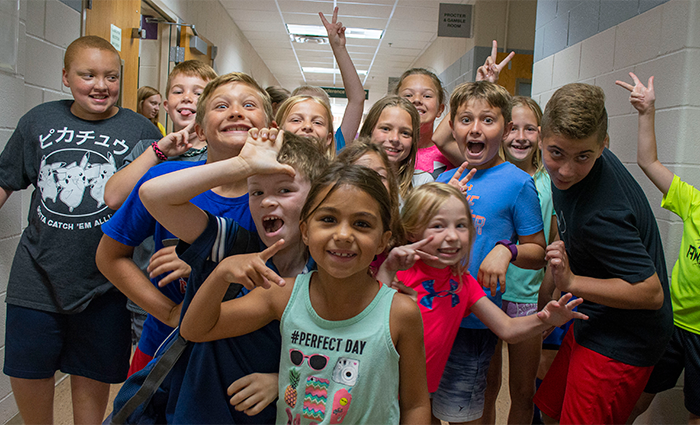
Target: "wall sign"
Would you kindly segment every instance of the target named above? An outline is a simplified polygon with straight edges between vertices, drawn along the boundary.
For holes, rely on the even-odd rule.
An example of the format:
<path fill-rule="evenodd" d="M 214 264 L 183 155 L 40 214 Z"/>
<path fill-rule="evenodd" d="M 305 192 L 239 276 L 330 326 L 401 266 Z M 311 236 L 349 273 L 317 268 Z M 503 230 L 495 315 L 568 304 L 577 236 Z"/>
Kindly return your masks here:
<path fill-rule="evenodd" d="M 441 3 L 439 7 L 438 37 L 447 37 L 472 38 L 472 31 L 471 27 L 473 6 L 466 4 L 451 4 Z"/>

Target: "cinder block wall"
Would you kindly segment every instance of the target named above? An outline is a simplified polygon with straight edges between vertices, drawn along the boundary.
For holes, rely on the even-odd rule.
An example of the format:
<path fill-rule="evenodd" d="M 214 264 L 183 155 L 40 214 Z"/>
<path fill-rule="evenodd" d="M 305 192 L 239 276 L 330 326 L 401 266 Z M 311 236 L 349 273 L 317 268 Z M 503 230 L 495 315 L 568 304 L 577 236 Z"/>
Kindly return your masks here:
<path fill-rule="evenodd" d="M 532 91 L 533 97 L 543 108 L 556 89 L 568 83 L 581 82 L 597 85 L 604 89 L 609 117 L 609 131 L 612 151 L 618 156 L 645 190 L 658 222 L 664 246 L 669 274 L 678 256 L 683 225 L 678 217 L 660 207 L 661 195 L 636 164 L 637 114 L 628 101 L 629 93 L 614 84 L 615 80 L 631 81 L 628 72 L 635 72 L 645 84 L 651 74 L 655 76 L 657 118 L 656 129 L 660 160 L 684 180 L 696 186 L 700 185 L 700 159 L 695 128 L 700 120 L 700 85 L 697 79 L 697 71 L 700 67 L 700 3 L 693 0 L 641 1 L 566 1 L 540 0 L 538 4 Z M 687 413 L 683 406 L 682 379 L 677 387 L 658 396 L 651 408 L 637 423 L 687 423 Z"/>

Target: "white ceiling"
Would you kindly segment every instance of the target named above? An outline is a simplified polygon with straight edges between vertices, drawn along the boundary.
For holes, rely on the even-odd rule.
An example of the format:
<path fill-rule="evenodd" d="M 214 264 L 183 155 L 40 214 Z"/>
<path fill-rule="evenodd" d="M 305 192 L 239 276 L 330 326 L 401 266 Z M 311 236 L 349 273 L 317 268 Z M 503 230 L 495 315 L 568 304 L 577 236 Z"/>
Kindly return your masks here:
<path fill-rule="evenodd" d="M 386 93 L 389 77 L 398 77 L 415 62 L 437 37 L 438 8 L 441 0 L 364 0 L 344 1 L 322 0 L 219 0 L 282 86 L 290 90 L 302 84 L 343 87 L 340 75 L 303 73 L 300 67 L 336 67 L 330 45 L 300 44 L 290 40 L 285 24 L 323 25 L 317 13 L 322 11 L 330 22 L 334 5 L 339 7 L 339 19 L 345 27 L 379 29 L 386 30 L 381 40 L 347 39 L 347 49 L 357 70 L 369 71 L 367 76 L 360 75 L 364 88 L 370 90 L 370 98 L 377 99 Z"/>

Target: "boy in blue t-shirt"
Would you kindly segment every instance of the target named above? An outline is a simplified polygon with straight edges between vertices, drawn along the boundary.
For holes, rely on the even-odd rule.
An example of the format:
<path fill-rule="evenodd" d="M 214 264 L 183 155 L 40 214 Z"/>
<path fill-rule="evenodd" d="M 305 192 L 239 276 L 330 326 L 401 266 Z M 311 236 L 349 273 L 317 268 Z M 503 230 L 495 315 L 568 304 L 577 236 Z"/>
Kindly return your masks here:
<path fill-rule="evenodd" d="M 72 91 L 73 99 L 40 104 L 23 116 L 0 157 L 0 207 L 13 192 L 34 185 L 27 225 L 22 234 L 13 262 L 7 289 L 7 311 L 4 373 L 9 375 L 15 399 L 24 423 L 53 423 L 54 376 L 57 369 L 71 375 L 71 388 L 75 423 L 99 423 L 103 420 L 111 383 L 122 382 L 126 376 L 130 351 L 129 315 L 125 307 L 126 300 L 99 271 L 92 260 L 102 234 L 100 228 L 114 212 L 104 203 L 105 183 L 141 139 L 160 138 L 160 132 L 148 120 L 132 111 L 116 106 L 119 97 L 121 64 L 119 54 L 109 42 L 95 35 L 77 38 L 66 48 L 62 83 Z"/>
<path fill-rule="evenodd" d="M 327 166 L 327 159 L 314 143 L 291 133 L 284 133 L 284 145 L 276 129 L 253 129 L 245 146 L 238 156 L 221 162 L 188 169 L 154 179 L 143 185 L 140 192 L 145 204 L 158 220 L 174 232 L 181 239 L 180 254 L 192 267 L 183 309 L 183 313 L 199 288 L 214 268 L 229 256 L 244 253 L 259 252 L 284 238 L 284 244 L 266 264 L 279 274 L 301 273 L 314 266 L 302 241 L 299 226 L 300 212 L 310 188 L 311 181 Z M 246 419 L 233 406 L 249 415 L 257 414 L 255 423 L 273 423 L 275 416 L 275 405 L 268 406 L 277 396 L 277 376 L 280 348 L 279 322 L 275 322 L 247 335 L 210 342 L 193 344 L 187 365 L 178 370 L 179 394 L 170 400 L 169 423 L 224 423 L 231 420 L 238 424 Z M 213 187 L 244 181 L 247 177 L 250 208 L 258 233 L 245 232 L 234 219 L 216 216 L 197 207 L 190 198 Z M 255 386 L 260 386 L 260 379 L 275 385 L 259 399 L 246 394 Z M 235 283 L 229 288 L 226 299 L 246 294 L 248 290 Z M 253 269 L 266 263 L 257 257 L 249 266 Z M 228 385 L 233 383 L 227 390 L 232 397 L 230 406 L 225 397 Z M 275 372 L 273 377 L 263 374 L 248 375 L 254 372 Z M 232 276 L 231 283 L 240 281 Z M 235 360 L 245 357 L 245 363 Z"/>
<path fill-rule="evenodd" d="M 125 202 L 115 214 L 113 222 L 103 228 L 104 235 L 96 252 L 96 262 L 101 271 L 130 299 L 149 313 L 132 364 L 131 373 L 141 369 L 153 356 L 157 348 L 179 322 L 180 304 L 184 298 L 185 288 L 184 280 L 177 279 L 169 283 L 178 270 L 168 273 L 152 273 L 152 284 L 143 274 L 131 257 L 134 249 L 150 236 L 154 237 L 154 252 L 160 252 L 166 243 L 175 237 L 148 213 L 138 195 L 138 188 L 146 181 L 154 177 L 184 168 L 203 164 L 203 162 L 169 161 L 152 168 L 141 178 Z M 235 126 L 245 129 L 267 125 L 271 120 L 271 109 L 268 96 L 250 76 L 240 73 L 233 73 L 213 79 L 211 88 L 202 93 L 197 107 L 202 116 L 197 115 L 196 133 L 199 139 L 207 142 L 207 162 L 213 162 L 236 155 L 245 141 L 246 131 L 225 131 L 226 137 L 221 139 L 215 131 L 210 136 L 203 134 L 202 128 L 212 121 L 218 121 L 219 109 L 212 113 L 212 102 L 225 100 L 232 115 L 227 126 Z M 233 217 L 247 229 L 253 230 L 254 226 L 248 209 L 247 190 L 244 184 L 227 190 L 216 190 L 201 194 L 195 202 L 213 213 Z M 255 108 L 245 107 L 248 101 L 255 102 Z M 184 138 L 191 127 L 179 131 Z M 140 156 L 148 155 L 148 151 Z"/>
<path fill-rule="evenodd" d="M 501 158 L 498 153 L 502 140 L 506 138 L 511 128 L 511 97 L 503 87 L 486 81 L 458 85 L 450 100 L 450 124 L 454 137 L 466 160 L 462 167 L 442 173 L 436 181 L 453 184 L 461 189 L 469 201 L 476 230 L 476 238 L 472 250 L 469 270 L 481 285 L 488 289 L 487 296 L 500 307 L 501 301 L 500 293 L 506 288 L 505 276 L 510 262 L 522 268 L 537 269 L 544 266 L 544 251 L 545 243 L 542 220 L 537 192 L 532 178 L 526 173 Z M 467 422 L 495 414 L 490 411 L 484 412 L 487 372 L 499 338 L 472 315 L 464 320 L 453 347 L 438 390 L 433 396 L 433 415 L 439 419 L 450 422 Z M 477 169 L 467 184 L 467 167 Z M 494 388 L 488 391 L 497 393 L 500 382 L 499 377 Z"/>

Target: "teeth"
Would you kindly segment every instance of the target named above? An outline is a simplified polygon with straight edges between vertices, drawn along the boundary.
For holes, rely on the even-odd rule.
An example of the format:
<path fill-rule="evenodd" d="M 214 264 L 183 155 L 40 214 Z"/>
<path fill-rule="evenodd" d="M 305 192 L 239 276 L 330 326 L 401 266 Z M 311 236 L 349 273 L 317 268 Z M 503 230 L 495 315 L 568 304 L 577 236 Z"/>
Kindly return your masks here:
<path fill-rule="evenodd" d="M 344 253 L 330 252 L 334 255 L 343 258 L 347 258 L 352 257 L 355 255 L 351 253 Z"/>
<path fill-rule="evenodd" d="M 270 233 L 278 231 L 284 224 L 283 220 L 282 220 L 277 217 L 267 217 L 263 219 L 263 223 L 262 223 L 265 230 L 265 231 Z"/>

